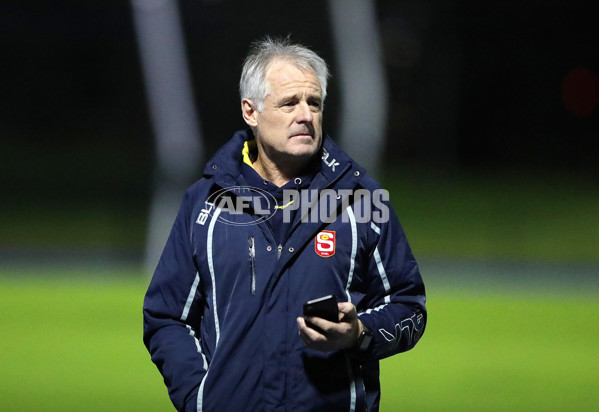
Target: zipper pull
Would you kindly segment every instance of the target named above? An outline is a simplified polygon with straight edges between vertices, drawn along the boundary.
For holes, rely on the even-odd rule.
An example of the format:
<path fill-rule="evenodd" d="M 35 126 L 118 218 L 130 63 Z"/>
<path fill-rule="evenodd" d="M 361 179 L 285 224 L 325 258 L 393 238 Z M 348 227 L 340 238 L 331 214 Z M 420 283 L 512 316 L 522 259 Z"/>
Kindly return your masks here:
<path fill-rule="evenodd" d="M 249 248 L 250 266 L 251 273 L 250 284 L 250 290 L 252 294 L 255 294 L 256 287 L 255 268 L 255 249 L 254 238 L 255 237 L 251 236 L 248 239 Z"/>
<path fill-rule="evenodd" d="M 283 244 L 279 244 L 278 247 L 277 259 L 279 259 L 282 253 L 283 246 L 281 245 Z"/>

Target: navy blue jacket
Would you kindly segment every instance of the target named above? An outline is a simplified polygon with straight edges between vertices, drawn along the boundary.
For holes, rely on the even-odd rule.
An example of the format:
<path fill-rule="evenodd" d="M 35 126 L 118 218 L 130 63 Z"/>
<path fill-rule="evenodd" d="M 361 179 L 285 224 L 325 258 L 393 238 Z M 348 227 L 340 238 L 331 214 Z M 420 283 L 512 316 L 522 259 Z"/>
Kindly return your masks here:
<path fill-rule="evenodd" d="M 242 210 L 229 207 L 232 203 L 217 202 L 219 194 L 232 194 L 228 188 L 244 185 L 241 169 L 241 150 L 251 133 L 244 131 L 235 134 L 206 165 L 203 178 L 188 189 L 144 300 L 144 341 L 167 386 L 173 404 L 180 411 L 377 411 L 380 397 L 378 359 L 411 349 L 422 335 L 426 323 L 425 292 L 422 278 L 403 231 L 387 199 L 382 202 L 388 209 L 388 218 L 371 219 L 368 212 L 385 210 L 369 196 L 344 195 L 350 193 L 374 194 L 381 187 L 327 137 L 323 143 L 322 162 L 309 187 L 323 193 L 329 188 L 342 195 L 325 197 L 337 212 L 328 223 L 297 212 L 285 243 L 277 244 L 267 221 L 252 208 L 256 200 L 250 199 Z M 356 305 L 361 322 L 374 334 L 370 347 L 361 353 L 351 350 L 324 353 L 306 348 L 298 335 L 296 318 L 302 315 L 303 302 L 329 294 Z"/>

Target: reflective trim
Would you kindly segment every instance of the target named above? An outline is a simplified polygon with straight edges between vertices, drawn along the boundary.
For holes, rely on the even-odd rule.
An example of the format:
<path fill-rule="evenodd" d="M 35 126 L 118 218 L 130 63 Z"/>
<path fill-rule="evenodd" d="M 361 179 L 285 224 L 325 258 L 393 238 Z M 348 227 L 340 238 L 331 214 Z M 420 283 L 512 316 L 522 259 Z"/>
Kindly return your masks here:
<path fill-rule="evenodd" d="M 373 223 L 371 221 L 371 227 L 376 233 L 380 235 L 380 228 Z"/>
<path fill-rule="evenodd" d="M 188 317 L 189 311 L 193 302 L 198 285 L 200 280 L 199 273 L 196 273 L 196 276 L 193 283 L 191 288 L 182 314 L 180 318 L 181 321 L 186 321 L 187 317 Z"/>
<path fill-rule="evenodd" d="M 390 285 L 385 271 L 379 251 L 377 246 L 374 251 L 374 258 L 384 287 L 387 294 L 384 299 L 385 303 L 390 303 L 390 298 L 389 294 L 390 290 Z"/>
<path fill-rule="evenodd" d="M 374 308 L 367 309 L 364 313 L 369 314 L 373 311 L 379 311 L 387 306 L 387 304 L 382 304 L 384 305 L 380 305 Z M 389 295 L 385 296 L 385 300 L 387 300 L 389 296 L 387 296 Z"/>
<path fill-rule="evenodd" d="M 349 290 L 352 282 L 355 268 L 355 262 L 357 251 L 358 238 L 356 221 L 351 205 L 346 208 L 351 228 L 352 238 L 352 244 L 350 262 L 350 266 L 348 274 L 348 278 L 346 288 L 346 294 L 350 303 L 351 303 L 351 295 Z M 353 375 L 350 358 L 346 355 L 346 361 L 347 369 L 350 380 L 350 405 L 349 412 L 355 412 L 356 406 L 356 400 L 357 396 L 356 391 L 356 379 Z"/>
<path fill-rule="evenodd" d="M 197 352 L 201 354 L 203 361 L 203 366 L 206 371 L 208 367 L 208 365 L 207 360 L 204 354 L 202 353 L 200 343 L 196 335 L 194 330 L 190 325 L 186 325 L 187 329 L 189 329 L 189 335 L 193 337 L 195 341 Z"/>
<path fill-rule="evenodd" d="M 213 236 L 214 226 L 222 209 L 219 207 L 215 209 L 215 210 L 209 225 L 207 237 L 207 256 L 212 285 L 212 297 L 213 311 L 214 321 L 215 327 L 216 339 L 215 345 L 217 345 L 220 338 L 220 328 L 218 315 L 217 310 L 216 288 L 216 284 L 214 268 L 213 255 Z"/>
<path fill-rule="evenodd" d="M 349 356 L 346 356 L 346 362 L 347 370 L 350 380 L 350 406 L 349 411 L 351 412 L 355 412 L 356 408 L 356 400 L 357 396 L 356 391 L 356 381 L 357 377 L 354 376 L 352 371 L 351 362 Z"/>
<path fill-rule="evenodd" d="M 213 257 L 213 238 L 214 226 L 222 209 L 218 206 L 215 210 L 209 225 L 207 236 L 207 256 L 212 286 L 212 294 L 213 312 L 216 336 L 215 349 L 220 338 L 220 328 L 217 309 L 216 290 L 216 284 Z M 209 373 L 208 368 L 205 368 L 206 372 L 199 387 L 197 397 L 197 411 L 200 412 L 203 410 L 203 397 L 205 381 Z"/>
<path fill-rule="evenodd" d="M 203 408 L 203 393 L 205 381 L 208 375 L 208 370 L 207 372 L 203 378 L 199 388 L 198 390 L 197 401 L 197 412 L 202 412 Z"/>
<path fill-rule="evenodd" d="M 358 240 L 357 233 L 357 229 L 355 217 L 351 205 L 346 208 L 351 227 L 352 237 L 352 245 L 350 261 L 350 267 L 348 275 L 348 279 L 346 287 L 346 293 L 348 298 L 348 302 L 352 303 L 351 302 L 351 296 L 349 291 L 353 277 L 355 265 L 355 261 L 357 252 L 357 246 Z"/>

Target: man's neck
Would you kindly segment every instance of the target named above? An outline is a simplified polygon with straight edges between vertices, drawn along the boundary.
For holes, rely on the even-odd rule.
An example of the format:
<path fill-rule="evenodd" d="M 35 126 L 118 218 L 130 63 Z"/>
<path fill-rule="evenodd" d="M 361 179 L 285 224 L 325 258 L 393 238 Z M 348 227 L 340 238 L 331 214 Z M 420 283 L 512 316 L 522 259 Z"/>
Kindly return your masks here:
<path fill-rule="evenodd" d="M 301 171 L 304 169 L 305 164 L 299 167 L 292 167 L 292 165 L 288 165 L 285 167 L 279 167 L 274 162 L 266 161 L 262 156 L 258 155 L 258 159 L 253 163 L 253 167 L 260 176 L 265 179 L 280 187 L 284 185 L 295 177 L 299 176 Z"/>

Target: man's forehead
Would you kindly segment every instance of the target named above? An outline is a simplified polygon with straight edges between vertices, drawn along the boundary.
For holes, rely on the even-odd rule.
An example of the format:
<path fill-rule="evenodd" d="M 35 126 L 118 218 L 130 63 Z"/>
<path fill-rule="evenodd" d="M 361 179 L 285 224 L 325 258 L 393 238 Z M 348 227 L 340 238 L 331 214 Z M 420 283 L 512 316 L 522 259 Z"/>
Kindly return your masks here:
<path fill-rule="evenodd" d="M 269 86 L 277 88 L 289 88 L 297 86 L 315 88 L 321 94 L 321 88 L 319 80 L 314 71 L 310 68 L 306 69 L 300 67 L 289 60 L 277 59 L 270 63 L 266 72 L 266 81 Z"/>

